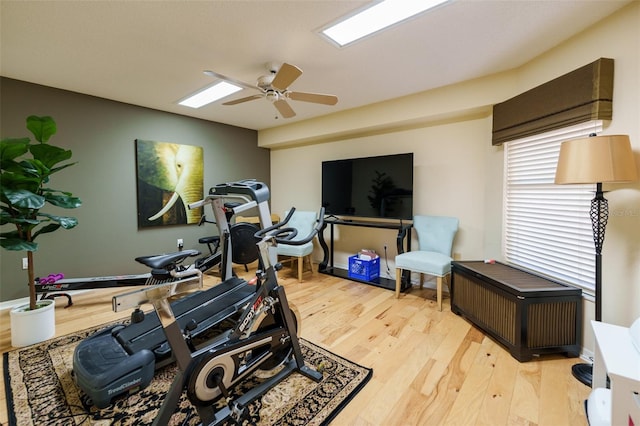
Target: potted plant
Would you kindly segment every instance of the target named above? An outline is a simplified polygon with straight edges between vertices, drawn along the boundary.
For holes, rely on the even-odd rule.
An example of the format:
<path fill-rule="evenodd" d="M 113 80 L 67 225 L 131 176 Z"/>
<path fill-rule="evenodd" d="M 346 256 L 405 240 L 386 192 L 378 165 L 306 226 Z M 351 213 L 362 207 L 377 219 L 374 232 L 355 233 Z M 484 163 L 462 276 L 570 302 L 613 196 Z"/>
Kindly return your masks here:
<path fill-rule="evenodd" d="M 24 346 L 53 337 L 55 330 L 54 303 L 49 300 L 38 301 L 36 295 L 33 253 L 40 247 L 35 240 L 42 235 L 60 229 L 71 229 L 78 223 L 76 218 L 47 213 L 41 211 L 47 204 L 68 209 L 78 208 L 82 201 L 68 192 L 48 187 L 52 175 L 74 164 L 70 163 L 60 164 L 70 159 L 73 152 L 47 143 L 57 130 L 56 122 L 50 117 L 29 116 L 26 121 L 26 127 L 33 135 L 36 142 L 32 142 L 29 137 L 21 138 L 8 138 L 0 140 L 0 224 L 4 227 L 0 233 L 0 245 L 6 250 L 27 251 L 27 268 L 29 292 L 29 305 L 19 306 L 11 310 L 12 346 Z M 24 325 L 20 320 L 25 319 L 30 322 L 45 311 L 49 318 L 45 323 L 34 323 L 37 325 Z M 9 226 L 12 230 L 4 230 Z"/>

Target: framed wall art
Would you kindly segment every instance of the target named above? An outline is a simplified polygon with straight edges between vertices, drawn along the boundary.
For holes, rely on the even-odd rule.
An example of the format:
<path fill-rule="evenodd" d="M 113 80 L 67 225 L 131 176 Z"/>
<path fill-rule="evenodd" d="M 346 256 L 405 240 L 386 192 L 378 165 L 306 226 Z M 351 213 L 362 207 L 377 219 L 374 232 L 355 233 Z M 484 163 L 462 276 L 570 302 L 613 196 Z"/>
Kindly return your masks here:
<path fill-rule="evenodd" d="M 187 208 L 189 204 L 203 199 L 203 148 L 198 146 L 136 139 L 137 199 L 138 228 L 144 227 L 185 224 L 198 224 L 202 214 L 202 208 L 192 209 Z"/>

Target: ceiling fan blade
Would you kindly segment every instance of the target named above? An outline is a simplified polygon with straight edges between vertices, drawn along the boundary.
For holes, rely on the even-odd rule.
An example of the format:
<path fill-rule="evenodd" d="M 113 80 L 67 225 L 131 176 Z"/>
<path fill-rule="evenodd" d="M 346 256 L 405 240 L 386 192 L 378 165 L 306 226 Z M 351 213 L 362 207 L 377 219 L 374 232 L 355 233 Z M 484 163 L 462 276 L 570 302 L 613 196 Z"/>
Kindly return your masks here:
<path fill-rule="evenodd" d="M 288 103 L 283 99 L 281 99 L 274 101 L 273 104 L 280 113 L 281 114 L 283 118 L 290 118 L 295 116 L 296 114 L 295 113 Z"/>
<path fill-rule="evenodd" d="M 253 100 L 262 98 L 264 96 L 260 94 L 255 94 L 257 95 L 254 95 L 237 99 L 225 102 L 221 105 L 234 105 L 245 102 Z"/>
<path fill-rule="evenodd" d="M 302 74 L 302 70 L 295 66 L 284 62 L 276 74 L 271 84 L 272 87 L 279 91 L 284 91 Z"/>
<path fill-rule="evenodd" d="M 320 94 L 316 93 L 294 92 L 286 92 L 287 97 L 293 100 L 300 101 L 316 103 L 328 105 L 335 105 L 338 101 L 337 96 L 333 95 Z"/>
<path fill-rule="evenodd" d="M 204 73 L 206 75 L 223 80 L 225 80 L 229 82 L 245 88 L 261 90 L 260 88 L 254 85 L 249 84 L 223 75 L 210 70 L 205 70 Z"/>

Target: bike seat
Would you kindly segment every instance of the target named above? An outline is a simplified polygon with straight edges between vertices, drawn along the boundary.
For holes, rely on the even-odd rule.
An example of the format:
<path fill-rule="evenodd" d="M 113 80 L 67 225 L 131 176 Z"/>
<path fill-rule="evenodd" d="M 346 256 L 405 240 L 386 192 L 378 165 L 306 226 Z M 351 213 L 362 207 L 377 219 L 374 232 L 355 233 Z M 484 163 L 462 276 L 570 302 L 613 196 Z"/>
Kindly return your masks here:
<path fill-rule="evenodd" d="M 170 266 L 187 258 L 187 257 L 196 256 L 200 254 L 200 252 L 193 249 L 183 250 L 183 251 L 166 254 L 158 255 L 143 256 L 135 258 L 136 261 L 145 265 L 153 269 L 166 269 L 167 266 Z"/>
<path fill-rule="evenodd" d="M 218 236 L 208 236 L 210 237 L 205 237 L 199 238 L 198 242 L 201 244 L 210 244 L 215 243 L 220 241 L 220 237 Z"/>

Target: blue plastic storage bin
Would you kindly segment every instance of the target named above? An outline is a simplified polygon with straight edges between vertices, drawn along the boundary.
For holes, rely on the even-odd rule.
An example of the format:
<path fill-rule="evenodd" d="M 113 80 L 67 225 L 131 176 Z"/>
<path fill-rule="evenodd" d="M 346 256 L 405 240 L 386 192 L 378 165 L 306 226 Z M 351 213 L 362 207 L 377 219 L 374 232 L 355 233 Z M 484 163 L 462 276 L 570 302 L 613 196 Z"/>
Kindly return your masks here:
<path fill-rule="evenodd" d="M 359 255 L 349 256 L 349 268 L 348 275 L 349 277 L 367 281 L 373 280 L 379 277 L 380 271 L 380 257 L 370 260 L 364 260 L 357 257 Z"/>

